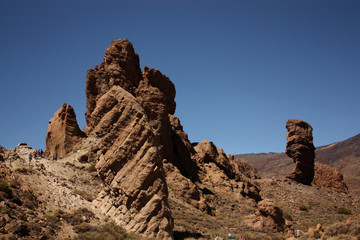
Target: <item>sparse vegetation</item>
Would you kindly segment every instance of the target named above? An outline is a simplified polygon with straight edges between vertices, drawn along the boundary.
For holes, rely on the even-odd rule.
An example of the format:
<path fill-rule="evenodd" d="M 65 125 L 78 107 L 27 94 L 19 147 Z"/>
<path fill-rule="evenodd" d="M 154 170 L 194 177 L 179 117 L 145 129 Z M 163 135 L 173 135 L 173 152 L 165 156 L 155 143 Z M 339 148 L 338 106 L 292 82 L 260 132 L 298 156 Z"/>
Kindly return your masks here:
<path fill-rule="evenodd" d="M 32 174 L 34 173 L 33 169 L 29 168 L 21 167 L 23 168 L 17 168 L 16 167 L 15 172 L 24 174 L 29 175 L 27 174 Z"/>
<path fill-rule="evenodd" d="M 95 172 L 96 171 L 95 164 L 92 164 L 92 165 L 88 167 L 87 171 L 90 172 Z"/>
<path fill-rule="evenodd" d="M 288 220 L 292 221 L 293 219 L 291 215 L 286 211 L 283 211 L 283 217 Z"/>
<path fill-rule="evenodd" d="M 334 239 L 360 239 L 360 220 L 358 219 L 359 220 L 354 220 L 347 223 L 336 223 L 332 225 L 325 230 L 323 239 L 329 239 L 327 240 Z"/>
<path fill-rule="evenodd" d="M 90 194 L 84 191 L 74 189 L 72 193 L 78 195 L 79 195 L 86 200 L 90 202 L 94 200 L 94 197 Z"/>
<path fill-rule="evenodd" d="M 337 213 L 346 215 L 350 215 L 352 213 L 351 210 L 348 209 L 344 207 L 339 207 L 341 208 L 337 208 Z"/>
<path fill-rule="evenodd" d="M 309 207 L 303 204 L 299 204 L 298 206 L 299 210 L 303 211 L 308 212 L 309 208 Z"/>
<path fill-rule="evenodd" d="M 276 185 L 277 184 L 276 181 L 271 181 L 270 184 L 272 186 Z"/>
<path fill-rule="evenodd" d="M 6 199 L 12 198 L 12 191 L 9 186 L 7 182 L 8 181 L 6 181 L 2 179 L 0 179 L 0 200 L 3 200 L 4 198 L 8 198 Z"/>
<path fill-rule="evenodd" d="M 65 166 L 74 167 L 76 166 L 72 163 L 68 162 L 67 162 L 66 161 Z"/>
<path fill-rule="evenodd" d="M 73 239 L 75 240 L 93 240 L 102 239 L 125 240 L 138 239 L 137 235 L 127 233 L 124 229 L 112 222 L 109 222 L 99 227 L 88 224 L 81 224 L 73 227 L 73 229 L 77 234 L 78 232 L 78 236 Z"/>

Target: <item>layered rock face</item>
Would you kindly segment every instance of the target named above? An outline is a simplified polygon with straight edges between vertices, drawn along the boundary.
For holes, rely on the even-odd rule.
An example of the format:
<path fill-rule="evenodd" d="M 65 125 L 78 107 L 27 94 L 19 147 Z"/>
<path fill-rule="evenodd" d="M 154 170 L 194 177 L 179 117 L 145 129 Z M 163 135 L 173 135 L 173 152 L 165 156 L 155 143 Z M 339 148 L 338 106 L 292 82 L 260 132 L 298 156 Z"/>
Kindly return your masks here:
<path fill-rule="evenodd" d="M 169 111 L 165 103 L 170 100 L 165 98 L 160 89 L 151 85 L 151 80 L 144 78 L 139 66 L 139 60 L 130 42 L 122 39 L 114 41 L 105 53 L 104 62 L 88 72 L 86 83 L 87 109 L 86 114 L 87 125 L 84 130 L 90 137 L 96 139 L 93 149 L 99 159 L 96 168 L 107 186 L 93 203 L 115 221 L 128 230 L 159 239 L 166 238 L 172 236 L 173 221 L 168 203 L 168 194 L 163 165 L 163 150 L 159 147 L 162 124 L 157 119 L 167 117 Z M 153 72 L 157 70 L 148 70 Z"/>
<path fill-rule="evenodd" d="M 74 109 L 68 104 L 64 103 L 60 109 L 55 113 L 53 118 L 49 122 L 48 131 L 46 137 L 46 145 L 45 156 L 56 155 L 60 158 L 64 157 L 67 153 L 74 151 L 85 135 L 80 129 L 77 123 L 76 116 Z"/>
<path fill-rule="evenodd" d="M 251 182 L 252 175 L 246 175 L 241 172 L 246 165 L 236 164 L 235 160 L 226 156 L 222 149 L 218 148 L 211 142 L 207 141 L 197 144 L 191 144 L 178 118 L 174 116 L 176 105 L 175 100 L 175 87 L 168 77 L 163 74 L 158 70 L 146 67 L 142 72 L 139 66 L 139 57 L 134 51 L 132 44 L 126 39 L 114 40 L 106 51 L 104 61 L 93 69 L 88 70 L 86 82 L 87 110 L 85 114 L 87 123 L 84 129 L 86 137 L 82 142 L 82 150 L 96 162 L 96 168 L 106 187 L 93 202 L 95 206 L 117 223 L 126 229 L 155 239 L 171 238 L 174 221 L 169 206 L 169 189 L 173 192 L 172 196 L 208 214 L 213 215 L 216 206 L 214 196 L 207 194 L 210 188 L 220 194 L 225 193 L 240 201 L 246 198 L 254 202 L 261 201 L 258 188 Z"/>
<path fill-rule="evenodd" d="M 291 119 L 286 122 L 287 134 L 286 154 L 291 158 L 292 158 L 296 165 L 292 173 L 288 174 L 287 178 L 293 179 L 301 183 L 305 184 L 310 185 L 314 177 L 314 168 L 315 148 L 313 144 L 312 127 L 307 123 L 303 121 L 299 120 L 291 120 Z"/>

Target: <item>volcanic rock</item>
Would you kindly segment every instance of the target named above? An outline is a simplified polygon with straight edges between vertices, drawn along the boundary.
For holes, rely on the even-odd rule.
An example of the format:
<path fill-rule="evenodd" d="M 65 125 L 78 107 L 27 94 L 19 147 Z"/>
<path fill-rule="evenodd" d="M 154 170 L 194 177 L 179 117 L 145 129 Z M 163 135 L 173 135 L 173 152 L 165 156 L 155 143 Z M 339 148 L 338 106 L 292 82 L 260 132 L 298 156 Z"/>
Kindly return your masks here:
<path fill-rule="evenodd" d="M 348 188 L 345 182 L 341 173 L 337 170 L 336 169 L 324 164 L 320 163 L 315 163 L 315 175 L 312 184 L 313 186 L 317 186 L 323 188 L 333 191 L 341 193 L 349 193 Z"/>
<path fill-rule="evenodd" d="M 5 161 L 3 160 L 7 157 L 5 157 L 6 149 L 0 145 L 0 161 Z"/>
<path fill-rule="evenodd" d="M 288 175 L 287 174 L 287 178 L 293 179 L 301 183 L 305 184 L 310 185 L 314 177 L 314 168 L 315 148 L 313 144 L 312 127 L 307 123 L 303 121 L 299 120 L 293 120 L 289 119 L 286 124 L 287 131 L 287 135 L 286 153 L 296 164 L 293 172 Z"/>
<path fill-rule="evenodd" d="M 86 84 L 87 109 L 85 115 L 87 124 L 84 130 L 87 133 L 93 128 L 93 121 L 92 117 L 96 117 L 92 113 L 96 106 L 96 104 L 99 98 L 111 89 L 111 87 L 116 85 L 121 87 L 133 95 L 142 77 L 141 71 L 139 65 L 139 56 L 135 53 L 131 42 L 125 39 L 120 39 L 114 41 L 105 51 L 104 61 L 93 69 L 88 70 Z"/>
<path fill-rule="evenodd" d="M 224 192 L 232 192 L 235 199 L 241 200 L 242 197 L 248 197 L 256 201 L 256 202 L 261 200 L 258 189 L 246 175 L 241 172 L 238 165 L 234 161 L 230 161 L 229 159 L 222 149 L 215 146 L 213 142 L 205 140 L 200 143 L 196 144 L 194 148 L 197 154 L 198 158 L 198 165 L 201 169 L 200 176 L 201 182 L 209 184 L 216 189 L 219 193 Z"/>
<path fill-rule="evenodd" d="M 226 194 L 236 201 L 241 201 L 245 198 L 254 203 L 261 200 L 258 189 L 252 182 L 252 176 L 241 173 L 244 166 L 237 164 L 233 158 L 228 158 L 222 149 L 218 148 L 211 142 L 207 141 L 197 144 L 191 144 L 178 118 L 174 116 L 176 107 L 175 98 L 176 93 L 174 85 L 169 78 L 158 70 L 146 67 L 141 73 L 139 65 L 139 57 L 134 51 L 132 44 L 126 39 L 116 40 L 107 48 L 103 62 L 88 71 L 86 82 L 87 109 L 85 114 L 87 123 L 84 129 L 86 136 L 79 145 L 84 155 L 92 157 L 89 161 L 95 160 L 97 172 L 105 186 L 93 202 L 94 206 L 128 231 L 132 231 L 154 239 L 173 238 L 172 230 L 174 223 L 169 204 L 170 192 L 172 198 L 185 203 L 210 215 L 214 215 L 216 202 L 216 194 Z M 64 146 L 64 134 L 53 134 L 54 129 L 62 129 L 62 120 L 51 120 L 47 143 L 47 153 L 56 150 L 59 156 L 59 146 Z M 62 115 L 60 110 L 55 115 Z"/>
<path fill-rule="evenodd" d="M 159 149 L 163 128 L 162 119 L 167 119 L 169 127 L 168 113 L 173 111 L 168 110 L 166 102 L 171 101 L 170 97 L 166 97 L 159 88 L 151 85 L 151 76 L 143 79 L 139 64 L 139 60 L 129 40 L 115 40 L 105 52 L 104 62 L 88 72 L 86 83 L 87 106 L 86 117 L 87 124 L 85 130 L 89 137 L 95 139 L 93 149 L 99 157 L 96 167 L 100 176 L 104 181 L 106 187 L 94 202 L 97 207 L 125 229 L 158 239 L 172 237 L 173 221 L 168 203 L 168 192 L 163 164 L 163 149 Z M 154 73 L 159 81 L 166 80 L 166 77 L 156 70 L 149 70 Z M 144 73 L 145 76 L 152 75 Z"/>
<path fill-rule="evenodd" d="M 275 232 L 284 231 L 285 227 L 285 219 L 283 218 L 283 214 L 282 210 L 278 207 L 269 199 L 266 199 L 258 203 L 258 210 L 255 214 L 247 216 L 243 219 L 244 223 L 248 226 L 258 231 L 265 232 Z"/>
<path fill-rule="evenodd" d="M 76 115 L 74 110 L 68 103 L 64 103 L 60 109 L 55 113 L 53 118 L 49 122 L 48 131 L 46 137 L 46 150 L 44 154 L 45 156 L 56 155 L 60 158 L 73 151 L 76 150 L 77 146 L 81 141 L 83 137 L 85 137 L 84 133 L 80 129 L 76 119 Z"/>

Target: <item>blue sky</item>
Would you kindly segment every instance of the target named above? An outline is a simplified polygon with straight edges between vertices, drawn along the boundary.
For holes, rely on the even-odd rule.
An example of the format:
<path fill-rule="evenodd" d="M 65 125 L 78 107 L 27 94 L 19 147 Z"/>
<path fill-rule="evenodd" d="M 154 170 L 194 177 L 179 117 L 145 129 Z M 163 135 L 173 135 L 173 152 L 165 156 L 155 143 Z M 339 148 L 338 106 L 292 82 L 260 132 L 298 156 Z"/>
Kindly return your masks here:
<path fill-rule="evenodd" d="M 179 117 L 191 141 L 211 140 L 228 153 L 284 152 L 286 141 L 286 119 L 301 119 L 313 125 L 314 145 L 319 146 L 341 141 L 360 133 L 359 91 L 360 87 L 360 1 L 305 0 L 203 1 L 174 0 L 92 1 L 50 1 L 0 0 L 0 90 L 0 145 L 11 148 L 24 141 L 34 148 L 45 148 L 45 137 L 49 121 L 65 101 L 74 107 L 80 127 L 85 125 L 84 115 L 86 108 L 85 83 L 87 70 L 102 62 L 105 50 L 114 39 L 129 38 L 140 57 L 140 65 L 158 69 L 174 82 L 177 92 L 176 98 L 177 108 L 175 115 Z"/>

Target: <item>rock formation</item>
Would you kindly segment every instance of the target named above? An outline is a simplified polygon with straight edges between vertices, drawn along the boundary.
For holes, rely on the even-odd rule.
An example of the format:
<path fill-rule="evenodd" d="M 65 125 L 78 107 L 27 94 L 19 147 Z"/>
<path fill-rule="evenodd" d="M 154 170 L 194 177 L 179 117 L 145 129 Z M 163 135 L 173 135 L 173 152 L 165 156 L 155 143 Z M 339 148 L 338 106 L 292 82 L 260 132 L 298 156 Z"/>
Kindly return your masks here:
<path fill-rule="evenodd" d="M 338 170 L 327 165 L 320 163 L 316 162 L 318 163 L 315 163 L 315 173 L 314 178 L 312 184 L 313 186 L 317 186 L 322 188 L 341 193 L 349 193 L 348 188 L 343 178 L 343 177 Z"/>
<path fill-rule="evenodd" d="M 63 157 L 67 154 L 75 150 L 77 145 L 81 142 L 82 138 L 85 137 L 84 133 L 80 129 L 77 123 L 76 119 L 76 115 L 74 109 L 68 104 L 64 103 L 60 109 L 55 113 L 53 118 L 49 122 L 48 131 L 46 137 L 46 147 L 45 156 L 55 155 L 56 153 L 59 158 Z"/>
<path fill-rule="evenodd" d="M 208 184 L 219 192 L 232 192 L 234 198 L 236 198 L 239 200 L 243 197 L 249 197 L 255 200 L 256 202 L 261 200 L 258 189 L 246 175 L 241 172 L 238 165 L 234 161 L 230 161 L 226 155 L 223 150 L 217 147 L 210 141 L 205 140 L 197 144 L 194 148 L 197 154 L 198 158 L 198 166 L 200 166 L 201 170 L 200 178 L 202 182 Z"/>
<path fill-rule="evenodd" d="M 6 149 L 0 145 L 0 162 L 4 161 L 6 157 L 5 154 L 6 156 Z"/>
<path fill-rule="evenodd" d="M 93 203 L 98 209 L 127 230 L 139 233 L 145 236 L 158 239 L 171 238 L 174 221 L 169 206 L 169 190 L 172 196 L 208 214 L 213 215 L 215 197 L 208 194 L 210 187 L 220 194 L 225 192 L 240 201 L 246 198 L 255 203 L 261 200 L 257 187 L 251 182 L 251 178 L 241 172 L 244 166 L 239 165 L 211 142 L 207 141 L 197 144 L 191 144 L 178 118 L 174 116 L 176 106 L 175 99 L 175 87 L 168 77 L 158 70 L 146 67 L 142 72 L 139 66 L 139 57 L 134 51 L 132 44 L 126 39 L 114 40 L 105 52 L 104 61 L 93 69 L 88 70 L 86 82 L 87 109 L 85 114 L 87 123 L 84 129 L 86 136 L 79 145 L 84 153 L 95 161 L 98 174 L 104 182 L 106 186 Z M 47 141 L 47 153 L 53 151 L 54 146 L 63 146 L 65 134 L 54 133 L 54 129 L 60 129 L 61 121 L 52 119 L 49 128 L 48 139 L 56 139 L 60 141 Z M 55 115 L 62 115 L 60 109 Z"/>
<path fill-rule="evenodd" d="M 293 179 L 301 183 L 305 184 L 310 185 L 314 177 L 314 168 L 315 148 L 313 144 L 312 127 L 307 123 L 303 121 L 299 120 L 293 120 L 289 119 L 286 124 L 287 131 L 287 135 L 286 153 L 296 164 L 293 172 L 288 175 L 287 174 L 287 178 Z"/>
<path fill-rule="evenodd" d="M 255 214 L 247 216 L 243 220 L 246 225 L 258 231 L 265 232 L 277 232 L 285 230 L 285 219 L 283 218 L 283 214 L 282 210 L 278 207 L 269 199 L 266 199 L 258 203 L 258 210 Z"/>

